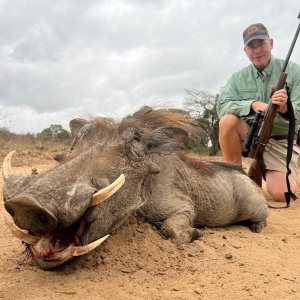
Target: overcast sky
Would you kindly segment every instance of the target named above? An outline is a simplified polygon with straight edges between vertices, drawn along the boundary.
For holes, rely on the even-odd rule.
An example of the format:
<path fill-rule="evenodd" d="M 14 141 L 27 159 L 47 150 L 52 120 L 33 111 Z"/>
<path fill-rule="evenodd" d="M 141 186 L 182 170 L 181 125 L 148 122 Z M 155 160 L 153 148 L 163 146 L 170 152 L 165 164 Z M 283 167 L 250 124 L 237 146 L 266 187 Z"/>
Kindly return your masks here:
<path fill-rule="evenodd" d="M 37 133 L 53 124 L 62 124 L 67 130 L 69 121 L 74 117 L 99 115 L 117 118 L 135 112 L 141 105 L 159 105 L 171 107 L 182 107 L 185 96 L 184 89 L 195 89 L 217 94 L 232 73 L 249 64 L 243 50 L 242 31 L 251 23 L 264 22 L 274 40 L 273 56 L 285 58 L 299 23 L 298 14 L 300 10 L 299 0 L 253 0 L 249 1 L 225 0 L 113 0 L 0 0 L 0 126 L 18 133 Z M 300 36 L 290 60 L 300 63 Z"/>

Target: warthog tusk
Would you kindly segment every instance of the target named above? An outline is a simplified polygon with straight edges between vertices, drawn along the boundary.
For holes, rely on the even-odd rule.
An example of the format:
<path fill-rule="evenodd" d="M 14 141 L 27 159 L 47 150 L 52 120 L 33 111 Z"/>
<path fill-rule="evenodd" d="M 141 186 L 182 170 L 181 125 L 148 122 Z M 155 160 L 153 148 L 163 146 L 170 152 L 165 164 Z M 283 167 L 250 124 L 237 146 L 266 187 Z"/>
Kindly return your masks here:
<path fill-rule="evenodd" d="M 113 183 L 106 187 L 100 190 L 96 193 L 93 196 L 90 204 L 89 207 L 91 207 L 99 204 L 105 200 L 110 197 L 117 191 L 121 188 L 125 181 L 125 177 L 124 174 L 121 174 L 118 179 L 116 179 Z"/>
<path fill-rule="evenodd" d="M 55 253 L 52 257 L 54 259 L 58 259 L 62 261 L 65 261 L 71 258 L 71 257 L 84 255 L 85 254 L 91 251 L 97 247 L 107 239 L 110 235 L 107 235 L 95 241 L 83 246 L 77 246 L 71 245 L 63 251 Z"/>
<path fill-rule="evenodd" d="M 80 256 L 85 254 L 91 251 L 97 247 L 107 239 L 110 235 L 107 235 L 95 241 L 83 246 L 73 246 L 71 252 L 72 256 Z"/>
<path fill-rule="evenodd" d="M 12 151 L 8 154 L 6 156 L 4 159 L 2 167 L 2 173 L 4 181 L 8 178 L 8 176 L 12 174 L 11 159 L 13 155 L 16 151 L 14 150 Z"/>
<path fill-rule="evenodd" d="M 40 238 L 41 237 L 39 237 L 32 235 L 29 234 L 16 227 L 12 222 L 7 219 L 5 215 L 3 215 L 6 226 L 7 226 L 14 236 L 26 243 L 29 244 L 34 245 L 39 242 Z"/>

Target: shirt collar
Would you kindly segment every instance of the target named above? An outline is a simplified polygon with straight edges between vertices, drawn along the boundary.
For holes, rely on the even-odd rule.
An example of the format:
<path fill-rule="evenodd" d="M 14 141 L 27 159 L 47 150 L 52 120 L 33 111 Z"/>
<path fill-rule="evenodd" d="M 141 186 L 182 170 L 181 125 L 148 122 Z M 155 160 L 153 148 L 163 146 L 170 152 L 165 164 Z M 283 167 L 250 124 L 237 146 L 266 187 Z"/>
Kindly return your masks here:
<path fill-rule="evenodd" d="M 257 70 L 253 64 L 252 63 L 252 67 L 254 71 L 254 73 L 256 78 L 259 77 L 264 76 L 262 77 L 266 76 L 270 76 L 273 68 L 273 65 L 274 59 L 272 55 L 269 63 L 262 72 L 263 73 L 261 73 Z"/>

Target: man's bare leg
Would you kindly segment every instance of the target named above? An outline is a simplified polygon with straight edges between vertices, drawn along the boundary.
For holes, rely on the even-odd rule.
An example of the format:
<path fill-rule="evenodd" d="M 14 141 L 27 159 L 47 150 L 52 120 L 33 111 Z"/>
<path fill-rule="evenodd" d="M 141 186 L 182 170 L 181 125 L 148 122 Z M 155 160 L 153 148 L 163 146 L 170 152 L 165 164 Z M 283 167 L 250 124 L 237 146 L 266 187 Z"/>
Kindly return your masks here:
<path fill-rule="evenodd" d="M 242 150 L 242 140 L 247 134 L 248 128 L 245 122 L 238 117 L 234 115 L 226 115 L 221 118 L 219 125 L 219 141 L 222 152 L 224 157 L 227 162 L 242 164 L 242 158 L 241 154 Z M 285 202 L 285 192 L 287 192 L 286 178 L 286 174 L 278 171 L 268 170 L 266 172 L 266 187 L 272 198 L 275 201 Z M 297 183 L 295 179 L 291 176 L 289 176 L 291 191 L 295 194 L 297 187 Z"/>
<path fill-rule="evenodd" d="M 273 200 L 275 201 L 286 202 L 284 193 L 287 192 L 286 178 L 286 174 L 278 171 L 268 170 L 266 172 L 266 183 L 267 189 L 270 194 L 271 195 Z M 292 192 L 295 193 L 297 188 L 297 183 L 295 179 L 291 176 L 289 176 L 290 187 Z"/>
<path fill-rule="evenodd" d="M 242 159 L 241 155 L 242 149 L 242 138 L 246 136 L 248 131 L 248 127 L 244 121 L 235 115 L 229 114 L 230 115 L 225 115 L 220 119 L 219 126 L 219 141 L 222 153 L 226 161 L 231 163 L 242 164 Z"/>

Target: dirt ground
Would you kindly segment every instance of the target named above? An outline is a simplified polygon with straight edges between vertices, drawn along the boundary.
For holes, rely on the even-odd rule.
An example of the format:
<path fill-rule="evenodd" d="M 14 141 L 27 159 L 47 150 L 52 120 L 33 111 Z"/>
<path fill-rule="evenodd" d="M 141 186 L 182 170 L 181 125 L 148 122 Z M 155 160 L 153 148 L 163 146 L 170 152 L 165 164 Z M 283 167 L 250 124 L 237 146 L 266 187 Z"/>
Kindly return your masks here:
<path fill-rule="evenodd" d="M 225 228 L 205 229 L 203 238 L 183 246 L 176 246 L 169 241 L 162 238 L 154 227 L 132 216 L 106 241 L 99 248 L 55 271 L 44 271 L 37 268 L 32 262 L 21 242 L 14 238 L 4 224 L 2 213 L 4 209 L 1 204 L 0 231 L 0 299 L 98 299 L 246 299 L 300 299 L 300 199 L 293 202 L 289 209 L 270 210 L 268 225 L 261 234 L 254 234 L 246 227 L 239 225 L 230 226 Z M 38 149 L 29 151 L 18 151 L 13 164 L 17 171 L 28 172 L 35 167 L 40 173 L 56 164 L 50 159 L 60 149 Z M 0 197 L 2 200 L 2 189 L 3 181 L 1 176 L 0 181 Z M 1 150 L 0 156 L 1 162 L 7 151 Z"/>

